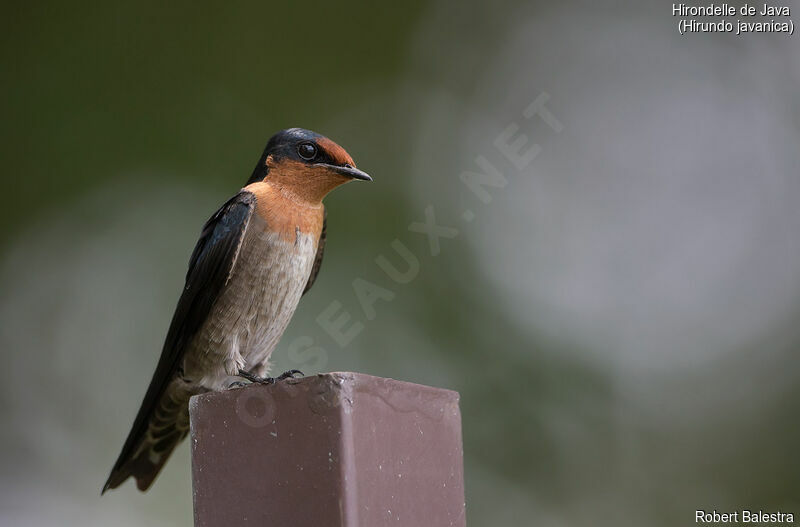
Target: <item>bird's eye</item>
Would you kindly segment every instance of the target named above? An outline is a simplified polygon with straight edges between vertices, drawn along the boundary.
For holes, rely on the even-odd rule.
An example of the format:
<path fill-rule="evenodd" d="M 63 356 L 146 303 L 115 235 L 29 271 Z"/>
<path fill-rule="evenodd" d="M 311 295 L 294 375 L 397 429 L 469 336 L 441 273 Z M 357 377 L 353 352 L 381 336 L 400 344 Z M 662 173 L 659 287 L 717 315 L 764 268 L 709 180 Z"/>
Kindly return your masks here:
<path fill-rule="evenodd" d="M 314 159 L 317 154 L 317 148 L 311 143 L 305 142 L 307 143 L 301 143 L 298 147 L 298 155 L 303 159 L 308 161 Z"/>

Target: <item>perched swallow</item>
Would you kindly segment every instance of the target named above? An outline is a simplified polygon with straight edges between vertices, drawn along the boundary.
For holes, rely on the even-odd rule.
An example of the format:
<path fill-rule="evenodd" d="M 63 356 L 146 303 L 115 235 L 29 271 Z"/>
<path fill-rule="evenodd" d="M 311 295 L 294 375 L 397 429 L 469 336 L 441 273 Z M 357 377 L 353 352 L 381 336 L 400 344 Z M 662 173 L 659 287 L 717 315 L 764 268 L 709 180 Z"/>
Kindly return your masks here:
<path fill-rule="evenodd" d="M 190 259 L 185 285 L 174 314 L 157 367 L 128 437 L 103 489 L 116 488 L 132 475 L 141 491 L 148 489 L 174 449 L 187 435 L 189 428 L 188 401 L 191 396 L 208 391 L 226 389 L 236 376 L 256 380 L 265 378 L 269 369 L 268 359 L 286 328 L 302 296 L 313 284 L 320 270 L 326 238 L 326 213 L 322 200 L 332 189 L 352 180 L 372 181 L 370 176 L 358 169 L 346 151 L 328 138 L 304 129 L 292 128 L 278 133 L 270 139 L 250 178 L 240 192 L 227 201 L 206 223 Z"/>

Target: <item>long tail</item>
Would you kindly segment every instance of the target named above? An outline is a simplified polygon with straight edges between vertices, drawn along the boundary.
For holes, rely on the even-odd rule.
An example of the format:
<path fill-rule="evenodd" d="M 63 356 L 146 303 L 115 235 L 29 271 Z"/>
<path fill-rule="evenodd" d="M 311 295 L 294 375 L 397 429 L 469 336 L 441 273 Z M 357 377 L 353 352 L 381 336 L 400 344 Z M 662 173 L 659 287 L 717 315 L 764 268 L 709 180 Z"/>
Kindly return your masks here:
<path fill-rule="evenodd" d="M 188 402 L 191 396 L 203 391 L 189 385 L 177 377 L 170 383 L 153 405 L 142 405 L 120 455 L 115 464 L 103 488 L 101 494 L 107 490 L 117 488 L 130 476 L 135 477 L 139 491 L 146 491 L 151 485 L 174 449 L 188 434 L 189 426 Z"/>

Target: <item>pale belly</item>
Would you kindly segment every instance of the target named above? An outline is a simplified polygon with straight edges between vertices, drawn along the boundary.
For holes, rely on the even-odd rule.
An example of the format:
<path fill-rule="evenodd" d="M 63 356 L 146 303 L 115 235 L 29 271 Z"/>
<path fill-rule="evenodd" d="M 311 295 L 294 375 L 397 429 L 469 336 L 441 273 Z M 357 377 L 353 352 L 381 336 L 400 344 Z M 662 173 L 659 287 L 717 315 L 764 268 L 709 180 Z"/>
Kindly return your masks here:
<path fill-rule="evenodd" d="M 232 376 L 241 368 L 262 376 L 266 375 L 269 367 L 268 360 L 285 330 L 297 306 L 311 271 L 316 252 L 317 241 L 313 235 L 298 233 L 295 240 L 287 241 L 274 234 L 263 230 L 263 221 L 254 215 L 248 228 L 232 275 L 205 322 L 184 355 L 184 378 L 197 387 L 212 390 L 223 389 L 234 380 Z"/>

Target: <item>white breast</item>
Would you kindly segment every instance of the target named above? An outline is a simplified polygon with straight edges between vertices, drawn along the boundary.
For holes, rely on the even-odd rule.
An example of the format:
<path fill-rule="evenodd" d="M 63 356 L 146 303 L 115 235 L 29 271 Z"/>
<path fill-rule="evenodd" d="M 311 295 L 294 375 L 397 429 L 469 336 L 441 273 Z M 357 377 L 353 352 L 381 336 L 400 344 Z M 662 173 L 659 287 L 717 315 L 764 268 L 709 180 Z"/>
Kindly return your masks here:
<path fill-rule="evenodd" d="M 264 221 L 254 214 L 247 229 L 232 275 L 214 306 L 208 319 L 201 328 L 185 356 L 184 369 L 185 377 L 208 389 L 221 389 L 229 383 L 229 377 L 242 368 L 262 376 L 268 372 L 268 359 L 286 328 L 297 306 L 311 271 L 316 252 L 317 240 L 309 234 L 297 233 L 295 240 L 286 241 L 277 234 L 266 230 Z"/>

